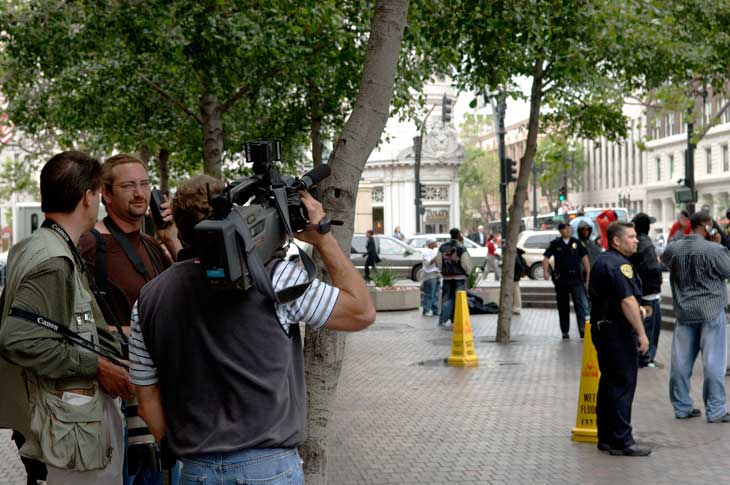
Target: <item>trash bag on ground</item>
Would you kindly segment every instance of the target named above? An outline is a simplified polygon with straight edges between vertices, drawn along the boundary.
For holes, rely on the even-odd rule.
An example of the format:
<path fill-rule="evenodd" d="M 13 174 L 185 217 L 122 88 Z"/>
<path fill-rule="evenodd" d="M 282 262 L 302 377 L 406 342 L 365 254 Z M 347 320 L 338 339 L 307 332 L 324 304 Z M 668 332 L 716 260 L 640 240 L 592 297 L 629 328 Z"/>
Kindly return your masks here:
<path fill-rule="evenodd" d="M 467 291 L 467 300 L 469 308 L 470 315 L 481 314 L 499 314 L 499 306 L 493 302 L 489 302 L 485 303 L 482 297 L 472 292 Z"/>

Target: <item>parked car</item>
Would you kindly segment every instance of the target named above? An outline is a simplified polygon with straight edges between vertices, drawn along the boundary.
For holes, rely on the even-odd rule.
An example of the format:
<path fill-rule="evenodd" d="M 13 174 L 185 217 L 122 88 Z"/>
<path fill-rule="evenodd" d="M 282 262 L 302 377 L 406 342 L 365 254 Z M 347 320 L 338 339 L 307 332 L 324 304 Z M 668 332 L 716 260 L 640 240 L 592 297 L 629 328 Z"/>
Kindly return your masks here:
<path fill-rule="evenodd" d="M 543 254 L 549 245 L 551 241 L 560 235 L 559 231 L 555 230 L 541 231 L 523 231 L 518 238 L 517 247 L 525 251 L 524 257 L 529 267 L 529 277 L 532 279 L 544 279 L 544 274 L 542 266 Z"/>
<path fill-rule="evenodd" d="M 475 267 L 481 268 L 484 266 L 488 252 L 486 247 L 479 246 L 478 244 L 467 238 L 464 238 L 464 244 L 470 256 Z M 431 238 L 436 239 L 439 244 L 448 241 L 451 235 L 444 233 L 438 234 L 418 234 L 406 239 L 405 243 L 414 248 L 419 249 L 426 247 L 426 241 Z M 498 251 L 498 258 L 499 256 L 499 248 Z"/>
<path fill-rule="evenodd" d="M 395 273 L 398 278 L 409 278 L 414 281 L 418 281 L 422 267 L 421 253 L 414 248 L 397 239 L 390 236 L 380 235 L 374 235 L 375 241 L 381 262 L 376 266 L 379 268 L 387 268 Z M 364 269 L 367 239 L 364 234 L 354 234 L 351 245 L 351 260 L 356 268 L 364 274 Z"/>

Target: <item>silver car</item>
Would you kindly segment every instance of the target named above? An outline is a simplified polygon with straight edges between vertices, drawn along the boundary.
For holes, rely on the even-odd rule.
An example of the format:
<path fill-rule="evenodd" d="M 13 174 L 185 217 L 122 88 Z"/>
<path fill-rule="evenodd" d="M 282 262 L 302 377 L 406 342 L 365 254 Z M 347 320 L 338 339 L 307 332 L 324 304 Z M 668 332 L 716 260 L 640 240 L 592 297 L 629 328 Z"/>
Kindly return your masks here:
<path fill-rule="evenodd" d="M 488 252 L 487 248 L 480 245 L 465 237 L 463 243 L 469 254 L 475 268 L 480 268 L 484 267 Z M 451 239 L 450 235 L 446 233 L 439 234 L 420 234 L 412 236 L 405 241 L 411 247 L 418 249 L 424 248 L 428 239 L 435 239 L 439 244 L 441 244 Z"/>
<path fill-rule="evenodd" d="M 420 272 L 422 268 L 422 262 L 421 253 L 401 241 L 390 236 L 380 235 L 374 235 L 376 246 L 381 262 L 377 264 L 377 268 L 387 268 L 395 273 L 398 278 L 409 278 L 414 281 L 418 281 Z M 359 271 L 364 273 L 364 268 L 366 252 L 367 237 L 362 234 L 354 234 L 351 245 L 351 260 L 354 265 Z"/>

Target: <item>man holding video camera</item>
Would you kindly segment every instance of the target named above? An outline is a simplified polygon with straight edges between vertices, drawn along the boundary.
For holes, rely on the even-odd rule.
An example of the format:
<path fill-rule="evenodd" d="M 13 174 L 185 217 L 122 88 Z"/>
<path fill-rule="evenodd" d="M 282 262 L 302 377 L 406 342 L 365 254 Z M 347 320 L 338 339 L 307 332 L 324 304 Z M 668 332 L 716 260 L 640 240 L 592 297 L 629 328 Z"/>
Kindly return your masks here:
<path fill-rule="evenodd" d="M 375 313 L 364 281 L 329 231 L 321 204 L 305 191 L 299 194 L 308 213 L 309 225 L 295 237 L 314 246 L 321 256 L 333 286 L 315 279 L 302 295 L 290 302 L 277 303 L 252 287 L 247 290 L 216 290 L 209 285 L 203 266 L 192 244 L 196 225 L 211 214 L 210 197 L 223 192 L 223 183 L 202 174 L 181 184 L 173 200 L 173 216 L 184 246 L 175 265 L 143 288 L 133 314 L 131 348 L 132 363 L 131 378 L 136 387 L 140 404 L 140 413 L 157 439 L 183 462 L 183 483 L 191 483 L 203 477 L 215 483 L 241 483 L 246 480 L 270 480 L 277 477 L 288 478 L 289 483 L 304 483 L 303 470 L 296 448 L 304 442 L 306 419 L 306 395 L 300 321 L 315 328 L 345 331 L 363 330 L 375 320 Z M 305 282 L 306 272 L 299 262 L 285 261 L 276 256 L 265 264 L 276 292 Z"/>

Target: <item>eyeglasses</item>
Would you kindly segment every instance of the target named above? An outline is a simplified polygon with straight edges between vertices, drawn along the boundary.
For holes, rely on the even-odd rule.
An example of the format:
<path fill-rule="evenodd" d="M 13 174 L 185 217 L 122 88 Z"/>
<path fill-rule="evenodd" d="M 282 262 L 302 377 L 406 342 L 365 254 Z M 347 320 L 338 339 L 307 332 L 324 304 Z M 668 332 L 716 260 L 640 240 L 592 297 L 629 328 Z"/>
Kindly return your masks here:
<path fill-rule="evenodd" d="M 151 186 L 150 181 L 148 180 L 141 180 L 143 181 L 136 182 L 132 181 L 126 182 L 119 184 L 113 184 L 112 186 L 121 188 L 124 192 L 131 192 L 135 191 L 138 187 L 142 191 L 149 191 Z"/>

